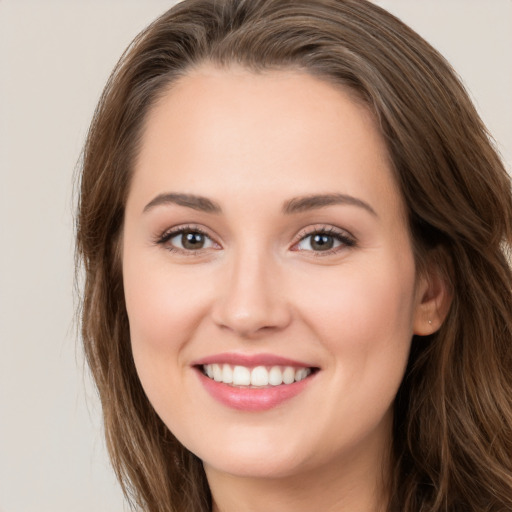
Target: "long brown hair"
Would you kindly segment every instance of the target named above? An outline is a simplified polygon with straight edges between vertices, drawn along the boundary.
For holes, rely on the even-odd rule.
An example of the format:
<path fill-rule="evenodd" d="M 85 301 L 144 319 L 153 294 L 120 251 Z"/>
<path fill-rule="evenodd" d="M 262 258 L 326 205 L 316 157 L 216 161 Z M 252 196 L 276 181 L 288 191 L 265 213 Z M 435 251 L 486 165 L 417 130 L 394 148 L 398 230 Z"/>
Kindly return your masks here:
<path fill-rule="evenodd" d="M 201 461 L 181 445 L 152 409 L 137 377 L 132 356 L 122 283 L 120 247 L 125 202 L 145 116 L 158 97 L 181 75 L 206 61 L 222 66 L 238 64 L 256 72 L 280 68 L 299 69 L 356 93 L 374 113 L 387 144 L 407 211 L 419 270 L 435 265 L 449 286 L 454 300 L 441 330 L 429 337 L 413 339 L 406 375 L 396 398 L 389 510 L 402 512 L 479 511 L 512 511 L 512 281 L 509 252 L 512 242 L 512 204 L 510 180 L 469 97 L 447 62 L 418 35 L 386 11 L 365 0 L 186 0 L 166 12 L 135 39 L 111 74 L 93 118 L 83 154 L 77 225 L 77 256 L 85 270 L 82 310 L 82 332 L 85 352 L 101 398 L 107 443 L 113 466 L 129 500 L 147 512 L 209 511 L 212 503 Z"/>

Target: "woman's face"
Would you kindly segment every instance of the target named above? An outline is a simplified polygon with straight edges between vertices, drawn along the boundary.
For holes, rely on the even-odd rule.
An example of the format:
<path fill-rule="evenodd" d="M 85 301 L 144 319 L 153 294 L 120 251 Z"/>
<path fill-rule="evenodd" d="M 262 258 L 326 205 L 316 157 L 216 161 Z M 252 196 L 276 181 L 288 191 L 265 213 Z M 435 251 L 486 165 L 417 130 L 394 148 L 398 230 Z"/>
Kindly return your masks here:
<path fill-rule="evenodd" d="M 202 66 L 174 84 L 148 115 L 126 207 L 123 246 L 124 285 L 134 359 L 140 380 L 154 409 L 179 440 L 204 461 L 208 475 L 218 472 L 247 476 L 283 477 L 343 464 L 360 466 L 361 472 L 375 468 L 385 455 L 391 434 L 391 406 L 405 370 L 412 335 L 426 322 L 421 308 L 425 287 L 417 278 L 402 201 L 393 177 L 386 148 L 369 111 L 348 94 L 304 73 L 286 71 L 257 74 L 238 68 L 223 70 Z"/>

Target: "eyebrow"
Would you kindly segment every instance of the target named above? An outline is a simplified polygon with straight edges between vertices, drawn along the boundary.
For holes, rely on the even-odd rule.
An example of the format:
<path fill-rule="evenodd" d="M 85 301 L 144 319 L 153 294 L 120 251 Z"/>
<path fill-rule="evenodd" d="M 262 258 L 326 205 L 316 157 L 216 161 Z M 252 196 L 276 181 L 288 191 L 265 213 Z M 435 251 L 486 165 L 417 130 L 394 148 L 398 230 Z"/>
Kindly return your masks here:
<path fill-rule="evenodd" d="M 341 194 L 324 194 L 320 195 L 313 195 L 294 198 L 286 202 L 283 207 L 283 212 L 286 214 L 293 214 L 334 205 L 347 205 L 361 207 L 376 217 L 378 217 L 377 213 L 369 204 L 362 200 L 349 195 Z"/>
<path fill-rule="evenodd" d="M 347 205 L 361 207 L 373 215 L 378 217 L 377 213 L 369 204 L 362 200 L 346 194 L 321 194 L 319 195 L 312 195 L 293 198 L 285 202 L 282 209 L 283 213 L 289 215 L 322 208 L 335 205 Z M 191 194 L 177 193 L 164 193 L 157 196 L 146 205 L 143 210 L 144 213 L 160 205 L 174 204 L 182 206 L 207 213 L 221 214 L 222 210 L 219 204 L 205 197 Z"/>
<path fill-rule="evenodd" d="M 186 207 L 203 212 L 219 214 L 221 213 L 221 209 L 219 205 L 213 201 L 205 197 L 190 194 L 176 193 L 165 193 L 157 196 L 146 205 L 143 211 L 144 213 L 160 205 L 174 204 Z"/>

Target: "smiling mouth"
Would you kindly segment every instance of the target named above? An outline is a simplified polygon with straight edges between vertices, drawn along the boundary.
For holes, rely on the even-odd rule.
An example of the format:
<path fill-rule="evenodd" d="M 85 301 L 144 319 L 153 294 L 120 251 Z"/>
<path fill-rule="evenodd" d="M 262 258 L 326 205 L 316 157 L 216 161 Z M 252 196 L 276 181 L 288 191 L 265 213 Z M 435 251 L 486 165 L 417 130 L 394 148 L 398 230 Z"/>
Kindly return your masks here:
<path fill-rule="evenodd" d="M 308 367 L 278 366 L 258 366 L 252 367 L 223 363 L 225 364 L 206 364 L 198 366 L 199 370 L 209 379 L 235 387 L 258 388 L 264 388 L 289 385 L 304 380 L 318 370 L 318 368 Z"/>

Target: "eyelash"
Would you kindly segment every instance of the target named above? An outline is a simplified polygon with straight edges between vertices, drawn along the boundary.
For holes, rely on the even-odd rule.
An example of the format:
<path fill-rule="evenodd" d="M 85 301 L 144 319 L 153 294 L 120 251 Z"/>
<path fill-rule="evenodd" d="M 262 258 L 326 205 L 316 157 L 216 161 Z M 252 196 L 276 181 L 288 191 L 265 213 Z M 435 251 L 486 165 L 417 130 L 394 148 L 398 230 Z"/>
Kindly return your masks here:
<path fill-rule="evenodd" d="M 343 249 L 356 247 L 357 243 L 356 239 L 349 233 L 330 226 L 316 226 L 312 228 L 306 228 L 297 235 L 297 240 L 292 247 L 296 246 L 309 237 L 317 235 L 325 235 L 332 238 L 340 243 L 341 245 L 325 251 L 317 251 L 301 249 L 291 249 L 300 252 L 310 252 L 316 257 L 328 256 L 336 253 Z M 187 233 L 192 233 L 199 234 L 209 239 L 216 244 L 206 231 L 197 226 L 190 225 L 173 228 L 162 233 L 155 241 L 159 245 L 165 245 L 168 251 L 180 253 L 189 256 L 194 256 L 205 250 L 203 248 L 194 250 L 187 250 L 172 246 L 168 242 L 175 237 Z"/>
<path fill-rule="evenodd" d="M 312 228 L 306 228 L 299 233 L 297 237 L 299 239 L 293 245 L 294 247 L 309 237 L 312 237 L 316 235 L 325 235 L 332 238 L 340 243 L 341 245 L 325 251 L 307 251 L 310 252 L 316 257 L 321 257 L 333 255 L 344 249 L 356 247 L 357 243 L 356 239 L 352 235 L 345 231 L 331 226 L 316 226 Z M 295 249 L 298 251 L 306 251 L 303 249 Z"/>
<path fill-rule="evenodd" d="M 164 245 L 168 251 L 187 255 L 188 256 L 193 256 L 198 254 L 205 249 L 187 250 L 175 247 L 168 243 L 171 239 L 181 234 L 188 233 L 192 233 L 199 234 L 211 240 L 213 240 L 206 231 L 197 226 L 191 225 L 185 225 L 187 226 L 182 226 L 165 231 L 161 235 L 156 238 L 156 243 L 160 245 Z"/>

